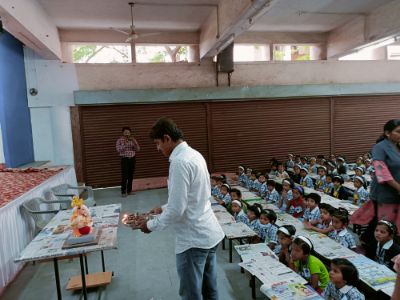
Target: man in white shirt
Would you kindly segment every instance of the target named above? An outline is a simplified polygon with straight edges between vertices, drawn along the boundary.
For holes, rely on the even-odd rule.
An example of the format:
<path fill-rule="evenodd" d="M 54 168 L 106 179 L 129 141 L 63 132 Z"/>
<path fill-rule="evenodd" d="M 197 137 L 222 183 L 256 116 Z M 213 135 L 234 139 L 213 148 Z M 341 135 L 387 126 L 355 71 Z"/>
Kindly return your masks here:
<path fill-rule="evenodd" d="M 149 212 L 159 215 L 150 221 L 142 223 L 141 230 L 145 233 L 162 230 L 169 226 L 173 226 L 176 232 L 176 259 L 177 269 L 180 280 L 180 286 L 179 293 L 182 299 L 187 300 L 218 299 L 216 249 L 220 241 L 224 238 L 224 234 L 211 208 L 211 195 L 210 176 L 208 172 L 206 161 L 200 153 L 189 146 L 183 139 L 183 133 L 171 119 L 161 118 L 153 127 L 150 133 L 150 138 L 154 140 L 158 150 L 170 160 L 168 187 L 168 203 L 161 208 L 156 208 Z"/>

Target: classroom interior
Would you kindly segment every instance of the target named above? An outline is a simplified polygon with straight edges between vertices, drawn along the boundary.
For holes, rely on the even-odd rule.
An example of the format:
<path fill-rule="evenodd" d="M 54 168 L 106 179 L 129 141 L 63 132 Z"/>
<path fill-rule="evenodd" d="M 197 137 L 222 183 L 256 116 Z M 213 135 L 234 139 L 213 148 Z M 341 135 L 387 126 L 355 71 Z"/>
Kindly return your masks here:
<path fill-rule="evenodd" d="M 396 0 L 167 0 L 163 1 L 95 0 L 82 1 L 72 0 L 0 0 L 0 171 L 34 168 L 72 167 L 75 184 L 93 187 L 97 206 L 121 203 L 120 213 L 142 212 L 167 201 L 168 160 L 159 153 L 149 135 L 150 128 L 158 118 L 165 116 L 172 118 L 184 132 L 186 141 L 203 155 L 212 174 L 233 174 L 241 164 L 262 171 L 269 170 L 272 157 L 285 162 L 288 153 L 309 156 L 338 154 L 352 164 L 361 155 L 370 151 L 387 120 L 399 118 L 400 90 L 400 18 L 400 1 Z M 107 286 L 88 289 L 88 299 L 179 299 L 174 250 L 174 234 L 172 230 L 146 236 L 121 224 L 118 228 L 118 249 L 104 251 L 106 267 L 113 271 L 112 281 Z M 54 280 L 54 267 L 51 261 L 15 262 L 19 255 L 9 253 L 8 235 L 0 234 L 0 295 L 1 299 L 60 299 Z M 259 279 L 254 281 L 247 271 L 243 273 L 238 265 L 240 257 L 234 248 L 232 264 L 229 255 L 229 238 L 225 248 L 218 247 L 218 283 L 221 299 L 266 299 L 260 289 L 263 284 Z M 123 126 L 130 126 L 140 145 L 134 179 L 135 195 L 120 198 L 120 161 L 114 146 Z M 12 252 L 19 253 L 35 238 L 34 228 L 19 211 L 22 203 L 9 212 L 12 200 L 0 199 L 0 224 L 5 227 L 14 213 L 28 233 Z M 79 257 L 59 261 L 62 299 L 82 299 L 81 291 L 65 290 L 69 277 L 81 273 Z M 87 256 L 90 270 L 100 271 L 100 254 L 92 253 Z M 366 288 L 367 299 L 389 299 L 388 293 Z M 38 194 L 27 189 L 23 196 L 27 199 Z M 3 184 L 1 195 L 8 197 L 8 186 Z"/>

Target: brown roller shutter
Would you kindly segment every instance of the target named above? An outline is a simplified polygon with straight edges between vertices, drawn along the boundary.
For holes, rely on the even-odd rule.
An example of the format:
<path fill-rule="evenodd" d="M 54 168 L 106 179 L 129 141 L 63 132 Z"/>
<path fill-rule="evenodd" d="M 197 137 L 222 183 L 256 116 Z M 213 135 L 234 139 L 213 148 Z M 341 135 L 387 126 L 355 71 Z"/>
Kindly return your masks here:
<path fill-rule="evenodd" d="M 150 104 L 95 106 L 80 106 L 82 151 L 83 151 L 83 171 L 86 184 L 97 187 L 116 186 L 120 184 L 120 161 L 115 148 L 116 139 L 121 136 L 121 128 L 126 125 L 134 129 L 134 134 L 142 149 L 137 155 L 135 178 L 162 176 L 168 176 L 168 159 L 158 153 L 154 144 L 148 137 L 149 131 L 156 120 L 163 116 L 171 117 L 184 132 L 187 142 L 194 148 L 201 152 L 206 159 L 208 159 L 206 112 L 205 104 L 201 103 Z"/>
<path fill-rule="evenodd" d="M 281 160 L 286 159 L 287 153 L 292 153 L 304 155 L 315 155 L 319 154 L 328 155 L 330 151 L 330 105 L 328 97 L 308 99 L 263 100 L 251 101 L 215 103 L 211 103 L 212 136 L 212 157 L 214 170 L 235 170 L 238 164 L 244 164 L 260 170 L 266 169 L 269 161 L 273 157 Z"/>
<path fill-rule="evenodd" d="M 384 124 L 390 119 L 399 118 L 400 106 L 400 96 L 394 95 L 392 96 L 369 96 L 347 97 L 340 97 L 333 98 L 334 102 L 334 126 L 333 130 L 334 134 L 335 149 L 335 153 L 345 155 L 349 161 L 354 161 L 357 156 L 370 151 L 376 140 L 382 133 Z"/>

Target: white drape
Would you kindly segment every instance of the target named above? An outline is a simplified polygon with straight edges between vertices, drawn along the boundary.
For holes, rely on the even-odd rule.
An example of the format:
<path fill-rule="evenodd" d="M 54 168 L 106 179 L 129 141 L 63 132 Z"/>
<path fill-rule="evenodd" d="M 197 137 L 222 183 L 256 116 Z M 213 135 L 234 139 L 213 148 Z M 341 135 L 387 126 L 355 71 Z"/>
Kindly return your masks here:
<path fill-rule="evenodd" d="M 21 251 L 27 246 L 34 236 L 34 224 L 31 219 L 21 209 L 22 204 L 26 201 L 34 197 L 43 197 L 44 191 L 52 187 L 63 183 L 67 183 L 76 186 L 77 181 L 74 167 L 67 167 L 66 169 L 48 179 L 38 186 L 25 193 L 0 209 L 0 295 L 2 294 L 6 286 L 17 274 L 24 264 L 22 263 L 14 263 L 14 259 L 18 257 Z"/>

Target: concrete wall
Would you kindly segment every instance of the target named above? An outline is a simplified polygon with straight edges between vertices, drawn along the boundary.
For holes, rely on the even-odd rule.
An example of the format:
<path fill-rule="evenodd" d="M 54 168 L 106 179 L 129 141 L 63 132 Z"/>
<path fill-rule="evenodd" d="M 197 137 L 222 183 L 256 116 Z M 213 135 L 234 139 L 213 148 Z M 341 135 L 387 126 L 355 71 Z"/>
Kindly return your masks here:
<path fill-rule="evenodd" d="M 69 109 L 74 105 L 73 91 L 79 89 L 74 65 L 61 63 L 57 61 L 50 61 L 41 59 L 31 50 L 25 48 L 25 53 L 27 85 L 28 88 L 36 88 L 39 93 L 35 96 L 28 95 L 28 103 L 31 114 L 34 156 L 36 161 L 50 160 L 52 165 L 74 164 L 71 125 Z"/>
<path fill-rule="evenodd" d="M 232 86 L 286 85 L 354 83 L 371 83 L 400 82 L 398 72 L 400 61 L 315 61 L 311 62 L 275 62 L 239 63 L 235 64 L 235 70 L 232 76 Z M 200 65 L 194 64 L 171 65 L 163 64 L 139 65 L 76 64 L 75 67 L 79 85 L 79 89 L 84 90 L 140 89 L 157 88 L 184 88 L 215 87 L 216 83 L 214 71 L 214 65 L 210 62 L 205 62 Z M 226 85 L 226 76 L 221 73 L 220 78 L 221 85 Z"/>

